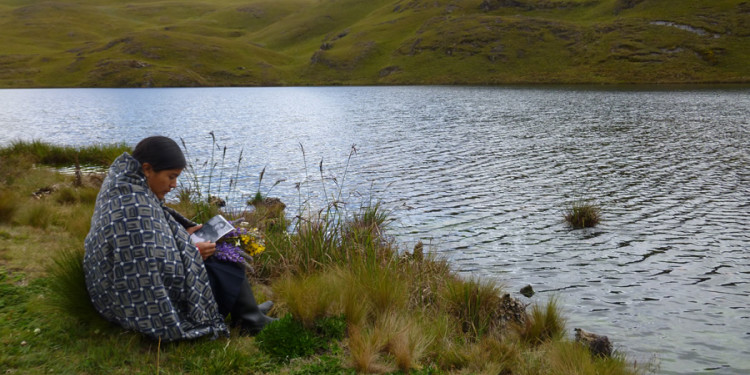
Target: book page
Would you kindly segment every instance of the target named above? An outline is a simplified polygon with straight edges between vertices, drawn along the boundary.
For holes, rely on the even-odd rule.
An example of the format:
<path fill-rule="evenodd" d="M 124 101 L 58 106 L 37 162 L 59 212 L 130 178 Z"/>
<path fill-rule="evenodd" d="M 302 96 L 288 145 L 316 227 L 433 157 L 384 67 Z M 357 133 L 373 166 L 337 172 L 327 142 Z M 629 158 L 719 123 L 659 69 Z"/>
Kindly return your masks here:
<path fill-rule="evenodd" d="M 203 227 L 191 235 L 191 239 L 193 243 L 206 242 L 215 242 L 234 229 L 233 225 L 222 216 L 221 215 L 217 215 L 208 220 L 203 226 Z"/>

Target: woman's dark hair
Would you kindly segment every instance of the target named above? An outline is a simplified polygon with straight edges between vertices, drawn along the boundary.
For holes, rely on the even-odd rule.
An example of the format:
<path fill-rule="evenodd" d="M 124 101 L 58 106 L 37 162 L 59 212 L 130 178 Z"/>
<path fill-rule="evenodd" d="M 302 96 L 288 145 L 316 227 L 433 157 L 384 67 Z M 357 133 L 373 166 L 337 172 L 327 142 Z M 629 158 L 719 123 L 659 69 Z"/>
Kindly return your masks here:
<path fill-rule="evenodd" d="M 142 164 L 149 163 L 153 168 L 155 172 L 171 169 L 184 169 L 187 165 L 186 160 L 182 151 L 176 142 L 167 137 L 161 136 L 153 136 L 141 140 L 136 146 L 133 151 L 132 156 Z"/>

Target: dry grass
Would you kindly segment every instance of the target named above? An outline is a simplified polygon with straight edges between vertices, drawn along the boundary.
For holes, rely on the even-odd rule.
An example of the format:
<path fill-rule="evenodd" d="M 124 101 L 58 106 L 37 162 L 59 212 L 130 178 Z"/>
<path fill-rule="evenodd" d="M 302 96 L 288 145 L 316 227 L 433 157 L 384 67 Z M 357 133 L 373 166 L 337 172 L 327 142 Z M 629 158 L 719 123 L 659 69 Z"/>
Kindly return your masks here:
<path fill-rule="evenodd" d="M 389 369 L 378 361 L 382 350 L 386 343 L 386 339 L 380 331 L 372 329 L 363 329 L 362 327 L 354 326 L 349 328 L 349 348 L 352 364 L 356 371 L 363 373 L 379 373 L 387 371 Z"/>
<path fill-rule="evenodd" d="M 401 311 L 392 311 L 380 316 L 375 325 L 376 329 L 382 332 L 381 335 L 386 336 L 386 342 L 384 350 L 394 357 L 397 368 L 405 373 L 414 368 L 419 367 L 422 359 L 434 338 L 423 328 L 425 324 L 419 315 L 408 313 Z"/>
<path fill-rule="evenodd" d="M 329 311 L 333 309 L 335 294 L 334 296 L 335 288 L 342 286 L 334 284 L 331 274 L 321 274 L 323 273 L 305 277 L 287 275 L 274 282 L 273 287 L 274 294 L 284 303 L 276 308 L 281 312 L 289 312 L 307 328 L 312 328 L 317 320 L 329 315 Z"/>
<path fill-rule="evenodd" d="M 349 325 L 351 326 L 364 325 L 373 309 L 371 305 L 372 302 L 366 297 L 361 289 L 357 289 L 353 284 L 349 284 L 355 278 L 349 273 L 340 268 L 336 273 L 338 278 L 341 280 L 339 285 L 346 287 L 339 289 L 339 303 L 341 311 L 345 316 Z"/>

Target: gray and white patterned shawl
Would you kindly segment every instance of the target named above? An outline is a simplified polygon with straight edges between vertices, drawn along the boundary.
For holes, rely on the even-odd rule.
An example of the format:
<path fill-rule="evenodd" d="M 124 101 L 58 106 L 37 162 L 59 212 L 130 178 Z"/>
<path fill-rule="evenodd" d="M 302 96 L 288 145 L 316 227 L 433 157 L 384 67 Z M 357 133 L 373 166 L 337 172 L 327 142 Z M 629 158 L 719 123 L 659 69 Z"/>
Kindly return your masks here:
<path fill-rule="evenodd" d="M 187 231 L 177 220 L 186 220 L 167 207 L 151 191 L 142 172 L 140 163 L 126 152 L 113 162 L 98 195 L 89 233 L 85 240 L 84 270 L 87 288 L 94 306 L 105 318 L 122 326 L 165 341 L 188 339 L 209 335 L 215 338 L 220 334 L 229 335 L 228 330 L 217 308 L 202 259 L 195 246 L 190 243 Z"/>

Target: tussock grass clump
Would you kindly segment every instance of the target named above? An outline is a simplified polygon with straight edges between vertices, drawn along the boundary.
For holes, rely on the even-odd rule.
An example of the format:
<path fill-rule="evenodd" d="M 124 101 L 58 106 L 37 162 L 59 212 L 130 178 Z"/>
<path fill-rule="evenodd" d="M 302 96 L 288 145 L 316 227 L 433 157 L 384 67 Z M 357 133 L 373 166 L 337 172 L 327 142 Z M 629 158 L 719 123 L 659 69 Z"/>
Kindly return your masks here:
<path fill-rule="evenodd" d="M 556 299 L 553 298 L 549 300 L 545 306 L 534 305 L 528 319 L 522 324 L 515 325 L 515 330 L 521 342 L 533 346 L 539 345 L 548 341 L 557 340 L 563 337 L 565 329 L 565 322 L 561 314 L 560 308 Z"/>
<path fill-rule="evenodd" d="M 90 229 L 91 223 L 91 217 L 93 213 L 93 203 L 91 204 L 78 204 L 59 208 L 58 210 L 61 214 L 56 220 L 62 228 L 82 245 L 83 242 Z"/>
<path fill-rule="evenodd" d="M 23 154 L 12 154 L 8 155 L 0 155 L 0 183 L 4 183 L 8 186 L 13 185 L 20 179 L 20 181 L 25 180 L 27 173 L 34 165 L 34 161 L 31 156 Z"/>
<path fill-rule="evenodd" d="M 0 191 L 0 223 L 10 223 L 14 218 L 15 214 L 18 210 L 20 206 L 18 198 L 14 192 L 4 189 Z"/>
<path fill-rule="evenodd" d="M 78 248 L 67 248 L 53 255 L 53 262 L 47 269 L 50 281 L 49 286 L 51 292 L 50 297 L 52 308 L 82 323 L 97 323 L 102 324 L 106 321 L 99 315 L 92 304 L 86 287 L 83 266 L 84 250 L 82 246 Z"/>
<path fill-rule="evenodd" d="M 297 223 L 295 231 L 291 233 L 270 233 L 266 240 L 267 249 L 261 258 L 261 265 L 258 269 L 260 277 L 274 278 L 287 273 L 296 274 L 304 274 L 321 270 L 325 266 L 337 263 L 341 258 L 342 253 L 337 245 L 332 223 L 319 219 L 304 219 Z"/>
<path fill-rule="evenodd" d="M 407 373 L 410 369 L 418 367 L 427 349 L 434 338 L 423 327 L 422 316 L 410 314 L 400 311 L 392 311 L 381 315 L 376 323 L 376 328 L 382 331 L 381 335 L 386 338 L 385 346 L 384 350 L 392 355 L 398 369 Z"/>
<path fill-rule="evenodd" d="M 21 225 L 26 225 L 37 228 L 44 229 L 48 228 L 53 222 L 55 220 L 56 212 L 55 208 L 50 206 L 47 202 L 30 200 L 27 204 L 23 205 L 19 210 L 16 216 L 17 222 Z"/>
<path fill-rule="evenodd" d="M 410 307 L 431 306 L 438 304 L 442 297 L 440 294 L 444 292 L 445 284 L 456 277 L 452 272 L 447 259 L 437 258 L 434 253 L 428 254 L 426 257 L 420 253 L 404 253 L 399 259 L 399 264 L 400 272 L 408 276 L 410 286 L 409 293 L 409 303 Z M 418 243 L 417 247 L 421 247 Z"/>
<path fill-rule="evenodd" d="M 365 245 L 374 241 L 372 240 L 381 240 L 385 239 L 385 230 L 387 225 L 390 220 L 388 212 L 381 206 L 380 202 L 377 202 L 372 206 L 361 207 L 359 212 L 355 213 L 353 217 L 344 227 L 343 239 L 357 245 Z"/>
<path fill-rule="evenodd" d="M 283 306 L 277 307 L 277 309 L 284 309 L 290 313 L 294 318 L 298 320 L 307 328 L 312 328 L 316 321 L 326 316 L 331 308 L 334 296 L 333 289 L 337 286 L 331 280 L 331 274 L 316 274 L 308 277 L 303 277 L 288 275 L 279 280 L 273 284 L 274 294 L 278 296 L 284 301 Z"/>
<path fill-rule="evenodd" d="M 78 203 L 94 205 L 98 192 L 98 188 L 88 187 L 83 187 L 63 186 L 54 193 L 53 195 L 56 202 L 63 205 L 68 204 L 68 205 Z"/>
<path fill-rule="evenodd" d="M 565 221 L 573 228 L 584 228 L 597 226 L 601 220 L 601 209 L 595 204 L 584 201 L 576 201 L 565 212 L 564 217 Z"/>
<path fill-rule="evenodd" d="M 350 285 L 359 290 L 364 294 L 363 299 L 370 301 L 370 305 L 373 309 L 373 313 L 377 315 L 385 314 L 390 311 L 399 311 L 407 307 L 408 299 L 408 283 L 405 278 L 407 276 L 400 273 L 394 268 L 392 263 L 385 266 L 381 266 L 370 264 L 360 264 L 354 266 L 348 274 L 351 282 L 346 282 L 342 285 Z"/>
<path fill-rule="evenodd" d="M 580 343 L 561 340 L 548 343 L 542 350 L 546 352 L 546 364 L 550 373 L 561 374 L 600 375 L 600 374 L 613 375 L 640 374 L 654 373 L 658 366 L 652 361 L 636 366 L 631 364 L 629 365 L 623 355 L 615 352 L 611 358 L 604 358 L 597 356 L 592 356 L 588 348 Z"/>
<path fill-rule="evenodd" d="M 380 236 L 370 236 L 352 237 L 351 233 L 355 232 L 350 222 L 341 222 L 339 217 L 323 215 L 316 217 L 299 219 L 291 233 L 278 231 L 278 226 L 274 229 L 267 227 L 266 236 L 267 250 L 260 259 L 261 264 L 258 268 L 258 273 L 261 278 L 267 279 L 274 278 L 287 273 L 298 274 L 303 274 L 325 270 L 328 266 L 351 265 L 363 262 L 370 262 L 381 263 L 393 258 L 395 251 L 388 242 L 383 240 Z"/>
<path fill-rule="evenodd" d="M 516 342 L 512 340 L 507 340 L 489 337 L 485 337 L 480 340 L 462 345 L 456 345 L 452 348 L 442 351 L 438 359 L 442 367 L 453 367 L 464 368 L 467 373 L 476 374 L 482 373 L 487 374 L 501 374 L 512 371 L 513 368 L 518 368 L 518 364 L 522 350 L 521 346 Z"/>
<path fill-rule="evenodd" d="M 64 187 L 55 193 L 55 201 L 60 204 L 72 204 L 78 202 L 79 198 L 76 189 L 68 187 Z"/>
<path fill-rule="evenodd" d="M 474 338 L 478 338 L 487 333 L 492 329 L 497 328 L 500 321 L 498 314 L 501 306 L 501 290 L 493 281 L 473 279 L 467 280 L 454 279 L 446 281 L 446 286 L 442 296 L 448 310 L 457 318 L 461 325 L 461 330 Z"/>
<path fill-rule="evenodd" d="M 385 368 L 379 361 L 381 353 L 386 341 L 385 337 L 382 336 L 382 332 L 376 330 L 359 327 L 352 327 L 349 332 L 349 347 L 352 365 L 358 373 L 363 373 L 384 372 Z"/>
<path fill-rule="evenodd" d="M 419 368 L 434 338 L 426 328 L 420 316 L 401 311 L 390 311 L 378 316 L 374 324 L 362 324 L 350 326 L 349 333 L 349 343 L 350 355 L 353 367 L 359 372 L 371 373 L 389 371 L 392 362 L 397 369 L 406 373 L 415 368 Z M 388 361 L 382 361 L 383 357 L 387 357 Z"/>

